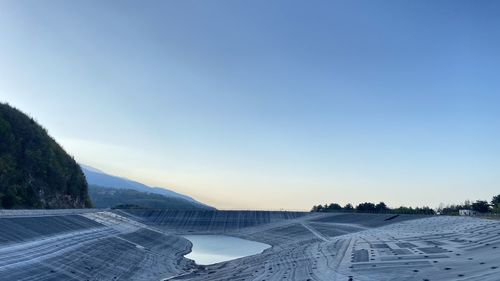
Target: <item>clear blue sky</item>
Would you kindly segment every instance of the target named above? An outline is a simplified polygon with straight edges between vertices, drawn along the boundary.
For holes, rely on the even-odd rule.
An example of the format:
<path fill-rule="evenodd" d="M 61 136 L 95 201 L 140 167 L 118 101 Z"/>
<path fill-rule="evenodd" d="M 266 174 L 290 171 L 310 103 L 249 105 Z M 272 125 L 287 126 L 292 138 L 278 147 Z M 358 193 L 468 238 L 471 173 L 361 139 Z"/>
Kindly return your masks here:
<path fill-rule="evenodd" d="M 354 203 L 383 200 L 391 206 L 455 203 L 468 199 L 489 199 L 500 190 L 500 1 L 422 0 L 346 1 L 236 1 L 228 0 L 200 1 L 26 1 L 2 0 L 0 4 L 0 100 L 8 102 L 33 116 L 79 161 L 111 173 L 182 192 L 220 208 L 271 209 L 309 209 L 313 204 L 329 202 Z"/>

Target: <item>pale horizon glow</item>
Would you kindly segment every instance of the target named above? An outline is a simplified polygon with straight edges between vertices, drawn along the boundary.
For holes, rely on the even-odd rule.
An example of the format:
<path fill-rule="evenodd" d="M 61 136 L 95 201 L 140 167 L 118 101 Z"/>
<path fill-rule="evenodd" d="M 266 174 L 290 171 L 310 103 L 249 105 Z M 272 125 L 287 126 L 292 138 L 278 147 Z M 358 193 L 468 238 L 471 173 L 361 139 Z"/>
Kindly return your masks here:
<path fill-rule="evenodd" d="M 122 1 L 0 0 L 0 101 L 7 102 L 35 118 L 79 162 L 118 176 L 182 193 L 220 209 L 267 209 L 309 210 L 314 204 L 376 202 L 383 201 L 393 208 L 402 205 L 436 207 L 441 203 L 459 203 L 465 200 L 489 200 L 500 191 L 500 84 L 497 77 L 500 72 L 500 22 L 498 1 L 433 0 L 413 1 L 280 1 Z"/>

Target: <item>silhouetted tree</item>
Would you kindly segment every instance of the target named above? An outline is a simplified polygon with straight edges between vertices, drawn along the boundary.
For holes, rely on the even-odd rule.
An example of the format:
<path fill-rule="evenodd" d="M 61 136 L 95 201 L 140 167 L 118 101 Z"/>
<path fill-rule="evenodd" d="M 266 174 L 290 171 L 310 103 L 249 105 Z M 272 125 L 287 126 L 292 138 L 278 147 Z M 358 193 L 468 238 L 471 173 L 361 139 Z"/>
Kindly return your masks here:
<path fill-rule="evenodd" d="M 346 211 L 350 212 L 354 210 L 354 208 L 352 204 L 351 203 L 347 203 L 344 207 L 344 209 L 343 207 L 344 211 Z"/>
<path fill-rule="evenodd" d="M 470 200 L 465 200 L 463 204 L 462 206 L 461 204 L 461 208 L 464 209 L 472 209 L 472 204 Z"/>
<path fill-rule="evenodd" d="M 436 212 L 432 209 L 426 206 L 425 206 L 421 208 L 418 207 L 413 210 L 414 211 L 413 214 L 419 214 L 434 215 L 435 213 Z"/>
<path fill-rule="evenodd" d="M 361 212 L 374 212 L 375 210 L 375 204 L 368 202 L 364 202 L 366 203 L 361 203 L 356 206 L 356 211 Z"/>
<path fill-rule="evenodd" d="M 380 213 L 381 212 L 387 212 L 388 210 L 388 209 L 385 203 L 383 202 L 381 202 L 376 205 L 375 206 L 375 211 Z"/>
<path fill-rule="evenodd" d="M 447 205 L 441 209 L 437 210 L 443 215 L 458 215 L 460 209 L 464 209 L 462 205 L 457 205 L 451 204 L 453 205 Z"/>
<path fill-rule="evenodd" d="M 472 203 L 472 210 L 473 210 L 480 213 L 486 213 L 490 211 L 490 207 L 487 201 L 479 200 L 475 201 L 477 202 Z"/>
<path fill-rule="evenodd" d="M 494 196 L 491 201 L 491 204 L 494 210 L 496 211 L 500 209 L 500 194 L 495 196 Z"/>
<path fill-rule="evenodd" d="M 335 203 L 331 203 L 330 206 L 329 204 L 327 210 L 330 211 L 338 211 L 342 210 L 342 208 L 339 204 Z"/>
<path fill-rule="evenodd" d="M 321 212 L 323 210 L 323 206 L 321 205 L 314 205 L 312 209 L 311 208 L 311 212 Z"/>

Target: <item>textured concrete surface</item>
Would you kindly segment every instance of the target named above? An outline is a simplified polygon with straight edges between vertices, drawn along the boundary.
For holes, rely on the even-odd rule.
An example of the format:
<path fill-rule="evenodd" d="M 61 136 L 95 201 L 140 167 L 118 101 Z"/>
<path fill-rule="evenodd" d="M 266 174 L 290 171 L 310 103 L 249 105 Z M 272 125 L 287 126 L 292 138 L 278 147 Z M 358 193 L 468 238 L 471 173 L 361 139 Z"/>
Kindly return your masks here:
<path fill-rule="evenodd" d="M 51 211 L 5 211 L 0 214 L 0 280 L 250 280 L 469 280 L 500 280 L 500 222 L 467 217 L 382 215 L 364 214 L 317 214 L 294 212 L 185 211 L 105 210 L 55 210 Z M 183 257 L 191 248 L 190 242 L 179 235 L 195 233 L 225 234 L 266 243 L 274 246 L 260 254 L 209 266 L 199 266 Z"/>

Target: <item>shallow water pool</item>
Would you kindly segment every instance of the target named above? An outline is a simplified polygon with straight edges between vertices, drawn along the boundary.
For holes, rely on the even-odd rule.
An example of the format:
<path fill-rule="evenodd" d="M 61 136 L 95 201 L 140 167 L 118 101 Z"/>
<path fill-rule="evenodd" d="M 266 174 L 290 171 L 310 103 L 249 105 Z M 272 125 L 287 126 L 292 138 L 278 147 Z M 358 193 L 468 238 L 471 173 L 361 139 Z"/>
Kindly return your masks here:
<path fill-rule="evenodd" d="M 188 254 L 184 257 L 194 260 L 198 265 L 208 265 L 252 255 L 261 253 L 266 249 L 270 248 L 270 245 L 262 243 L 224 235 L 187 235 L 182 237 L 184 237 L 193 243 L 192 251 Z"/>

